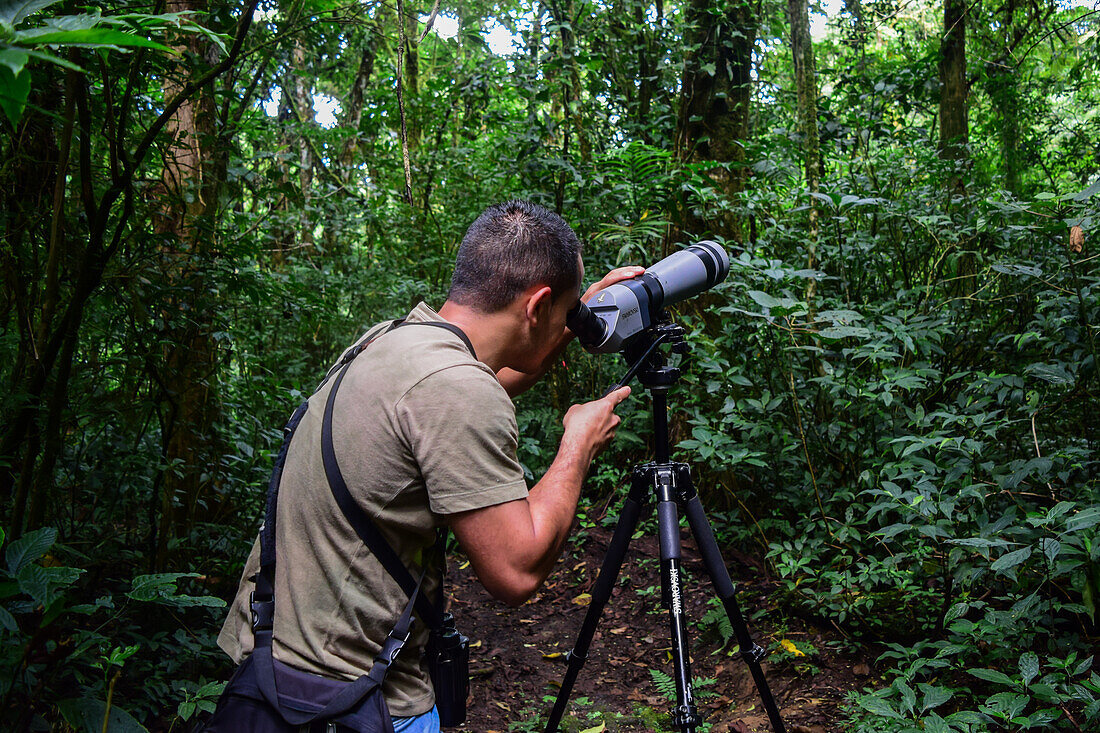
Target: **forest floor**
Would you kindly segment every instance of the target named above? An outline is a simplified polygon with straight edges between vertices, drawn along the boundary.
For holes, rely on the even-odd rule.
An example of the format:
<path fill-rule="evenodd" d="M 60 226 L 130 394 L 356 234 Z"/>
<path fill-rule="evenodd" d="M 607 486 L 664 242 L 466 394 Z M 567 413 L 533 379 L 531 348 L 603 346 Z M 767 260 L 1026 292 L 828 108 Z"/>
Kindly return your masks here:
<path fill-rule="evenodd" d="M 536 597 L 518 609 L 510 609 L 488 596 L 460 555 L 452 559 L 448 577 L 459 627 L 471 640 L 471 693 L 465 730 L 481 733 L 542 730 L 566 668 L 564 655 L 575 643 L 612 531 L 599 526 L 572 538 L 560 563 Z M 660 693 L 652 671 L 672 675 L 669 617 L 660 600 L 659 555 L 655 536 L 636 534 L 594 637 L 588 660 L 580 672 L 561 731 L 669 731 L 670 698 Z M 748 621 L 751 637 L 771 652 L 761 667 L 790 733 L 821 733 L 844 730 L 846 717 L 841 707 L 847 694 L 871 684 L 874 653 L 847 643 L 839 630 L 818 628 L 806 621 L 777 614 L 769 600 L 774 589 L 754 559 L 738 554 L 724 557 L 738 589 L 738 601 Z M 689 531 L 682 530 L 685 608 L 688 616 L 693 678 L 705 682 L 696 687 L 696 701 L 711 733 L 770 731 L 771 727 L 748 668 L 737 653 L 735 640 L 722 649 L 722 638 L 713 624 L 698 628 L 714 594 Z"/>

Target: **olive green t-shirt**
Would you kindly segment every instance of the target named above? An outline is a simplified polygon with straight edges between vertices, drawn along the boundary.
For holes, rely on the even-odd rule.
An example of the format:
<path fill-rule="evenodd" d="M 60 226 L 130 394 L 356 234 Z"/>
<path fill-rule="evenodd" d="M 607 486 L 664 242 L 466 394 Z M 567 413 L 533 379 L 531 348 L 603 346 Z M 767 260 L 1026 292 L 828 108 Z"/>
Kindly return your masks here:
<path fill-rule="evenodd" d="M 410 325 L 442 318 L 422 302 L 408 314 L 407 324 L 377 337 L 352 363 L 338 391 L 333 411 L 333 448 L 349 490 L 416 578 L 420 574 L 422 557 L 431 562 L 436 527 L 444 523 L 444 516 L 524 498 L 529 494 L 516 454 L 518 433 L 513 404 L 489 367 L 475 359 L 459 337 L 444 328 Z M 381 645 L 407 603 L 407 596 L 367 549 L 338 508 L 326 479 L 321 458 L 320 425 L 333 379 L 309 399 L 309 407 L 290 442 L 280 488 L 276 526 L 275 614 L 273 652 L 276 659 L 302 670 L 349 680 L 368 672 Z M 392 715 L 416 716 L 432 709 L 434 697 L 423 654 L 429 628 L 418 620 L 406 647 L 389 671 L 383 690 Z M 253 650 L 248 600 L 259 565 L 258 539 L 247 561 L 238 592 L 218 638 L 219 646 L 238 663 Z M 436 599 L 439 573 L 429 569 L 422 591 Z"/>

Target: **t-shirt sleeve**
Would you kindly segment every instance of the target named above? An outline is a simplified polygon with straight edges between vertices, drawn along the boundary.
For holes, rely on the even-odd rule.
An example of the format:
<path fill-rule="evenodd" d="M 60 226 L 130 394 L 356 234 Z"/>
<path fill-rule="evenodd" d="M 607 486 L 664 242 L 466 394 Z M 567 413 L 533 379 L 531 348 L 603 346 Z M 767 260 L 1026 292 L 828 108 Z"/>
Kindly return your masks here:
<path fill-rule="evenodd" d="M 483 368 L 470 363 L 440 369 L 414 385 L 396 404 L 396 419 L 419 467 L 428 493 L 430 509 L 437 514 L 450 514 L 482 508 L 526 497 L 528 493 L 522 468 L 517 459 L 518 432 L 513 405 L 501 385 Z"/>

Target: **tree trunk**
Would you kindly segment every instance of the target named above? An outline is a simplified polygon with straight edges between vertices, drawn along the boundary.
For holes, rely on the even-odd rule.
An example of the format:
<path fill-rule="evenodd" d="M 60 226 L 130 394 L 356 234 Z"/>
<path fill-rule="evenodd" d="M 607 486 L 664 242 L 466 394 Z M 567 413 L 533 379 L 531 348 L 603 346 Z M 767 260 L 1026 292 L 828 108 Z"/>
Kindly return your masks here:
<path fill-rule="evenodd" d="M 732 0 L 716 7 L 710 0 L 691 0 L 686 12 L 687 22 L 685 34 L 688 40 L 683 70 L 677 140 L 677 152 L 684 161 L 714 161 L 731 165 L 714 167 L 709 173 L 717 188 L 731 199 L 744 190 L 746 177 L 744 143 L 749 136 L 752 58 L 758 13 L 755 5 L 748 1 Z M 739 218 L 725 211 L 718 217 L 696 215 L 688 205 L 684 217 L 684 227 L 694 235 L 703 235 L 707 229 L 740 242 L 744 241 L 743 225 Z"/>
<path fill-rule="evenodd" d="M 160 501 L 160 519 L 157 533 L 155 567 L 164 568 L 171 543 L 189 532 L 204 491 L 212 485 L 217 463 L 212 430 L 219 410 L 216 395 L 218 358 L 214 338 L 214 304 L 208 300 L 207 269 L 218 251 L 212 224 L 217 198 L 218 179 L 214 169 L 216 108 L 210 85 L 183 103 L 164 128 L 171 141 L 165 150 L 162 183 L 166 196 L 158 227 L 175 245 L 163 253 L 166 281 L 179 296 L 163 314 L 167 328 L 162 378 L 168 415 L 163 436 L 166 469 Z M 166 99 L 175 96 L 190 77 L 199 76 L 206 69 L 191 66 L 205 59 L 209 45 L 193 34 L 176 44 L 181 59 L 163 83 Z M 202 0 L 169 0 L 168 11 L 201 13 L 205 8 Z"/>
<path fill-rule="evenodd" d="M 967 5 L 965 0 L 944 0 L 944 32 L 941 42 L 941 59 L 939 67 L 940 89 L 939 115 L 940 123 L 939 153 L 942 158 L 956 160 L 966 157 L 968 138 L 966 55 L 965 50 Z"/>
<path fill-rule="evenodd" d="M 816 268 L 816 247 L 819 231 L 819 202 L 815 195 L 819 192 L 822 169 L 817 113 L 818 90 L 813 49 L 806 0 L 788 0 L 788 14 L 791 30 L 791 40 L 795 81 L 797 89 L 797 112 L 805 153 L 805 174 L 809 197 L 808 227 L 806 237 L 807 259 L 807 270 Z M 813 302 L 816 289 L 816 278 L 808 278 L 805 295 L 813 314 Z"/>
<path fill-rule="evenodd" d="M 294 141 L 298 148 L 299 166 L 298 170 L 300 202 L 298 227 L 296 237 L 298 245 L 308 250 L 312 250 L 314 242 L 313 233 L 313 224 L 309 214 L 315 165 L 314 156 L 309 137 L 309 130 L 316 125 L 316 114 L 313 101 L 310 70 L 306 67 L 306 49 L 300 33 L 295 39 L 292 51 L 292 82 L 284 87 L 284 93 L 289 94 L 297 122 L 297 134 Z"/>
<path fill-rule="evenodd" d="M 1017 5 L 1016 0 L 1006 0 L 1004 7 L 1004 19 L 1002 24 L 1002 51 L 1000 60 L 995 64 L 991 72 L 993 87 L 992 94 L 1000 119 L 1000 141 L 1002 153 L 1002 166 L 1005 189 L 1015 195 L 1020 195 L 1019 116 L 1019 87 L 1016 67 L 1013 61 L 1014 51 L 1024 37 L 1024 24 L 1016 22 L 1015 14 Z"/>
<path fill-rule="evenodd" d="M 340 175 L 350 176 L 355 169 L 359 150 L 359 132 L 362 119 L 363 108 L 384 30 L 384 5 L 380 5 L 376 11 L 376 16 L 363 27 L 363 46 L 360 52 L 360 62 L 346 100 L 342 106 L 342 112 L 339 124 L 345 131 L 348 136 L 343 145 L 338 160 Z"/>

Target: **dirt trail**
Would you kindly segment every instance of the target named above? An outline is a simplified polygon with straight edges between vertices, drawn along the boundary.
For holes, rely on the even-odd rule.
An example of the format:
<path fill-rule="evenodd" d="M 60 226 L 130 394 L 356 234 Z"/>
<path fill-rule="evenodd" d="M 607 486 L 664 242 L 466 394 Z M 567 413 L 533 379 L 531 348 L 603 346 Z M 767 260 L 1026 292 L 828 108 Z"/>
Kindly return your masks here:
<path fill-rule="evenodd" d="M 449 579 L 460 629 L 471 637 L 471 696 L 466 730 L 478 733 L 543 730 L 537 719 L 545 716 L 565 672 L 564 656 L 574 643 L 586 609 L 586 603 L 610 538 L 611 530 L 599 527 L 568 546 L 565 557 L 539 594 L 520 609 L 510 609 L 489 597 L 460 557 L 452 563 Z M 562 731 L 669 731 L 670 700 L 658 689 L 652 670 L 671 675 L 671 646 L 666 612 L 660 602 L 659 558 L 655 538 L 643 536 L 632 542 L 617 584 L 594 638 L 589 660 L 580 673 Z M 847 692 L 867 685 L 871 660 L 840 655 L 839 633 L 824 633 L 797 620 L 765 613 L 749 622 L 754 640 L 772 651 L 762 668 L 782 711 L 784 723 L 791 733 L 820 733 L 844 730 L 844 716 L 840 708 Z M 714 681 L 696 688 L 697 703 L 712 733 L 772 730 L 749 672 L 739 656 L 724 649 L 715 623 L 699 627 L 713 593 L 695 546 L 684 530 L 685 605 L 691 626 L 692 677 Z M 754 568 L 726 560 L 739 590 L 739 603 L 748 618 L 768 606 L 769 586 Z M 811 654 L 797 656 L 799 646 Z"/>

